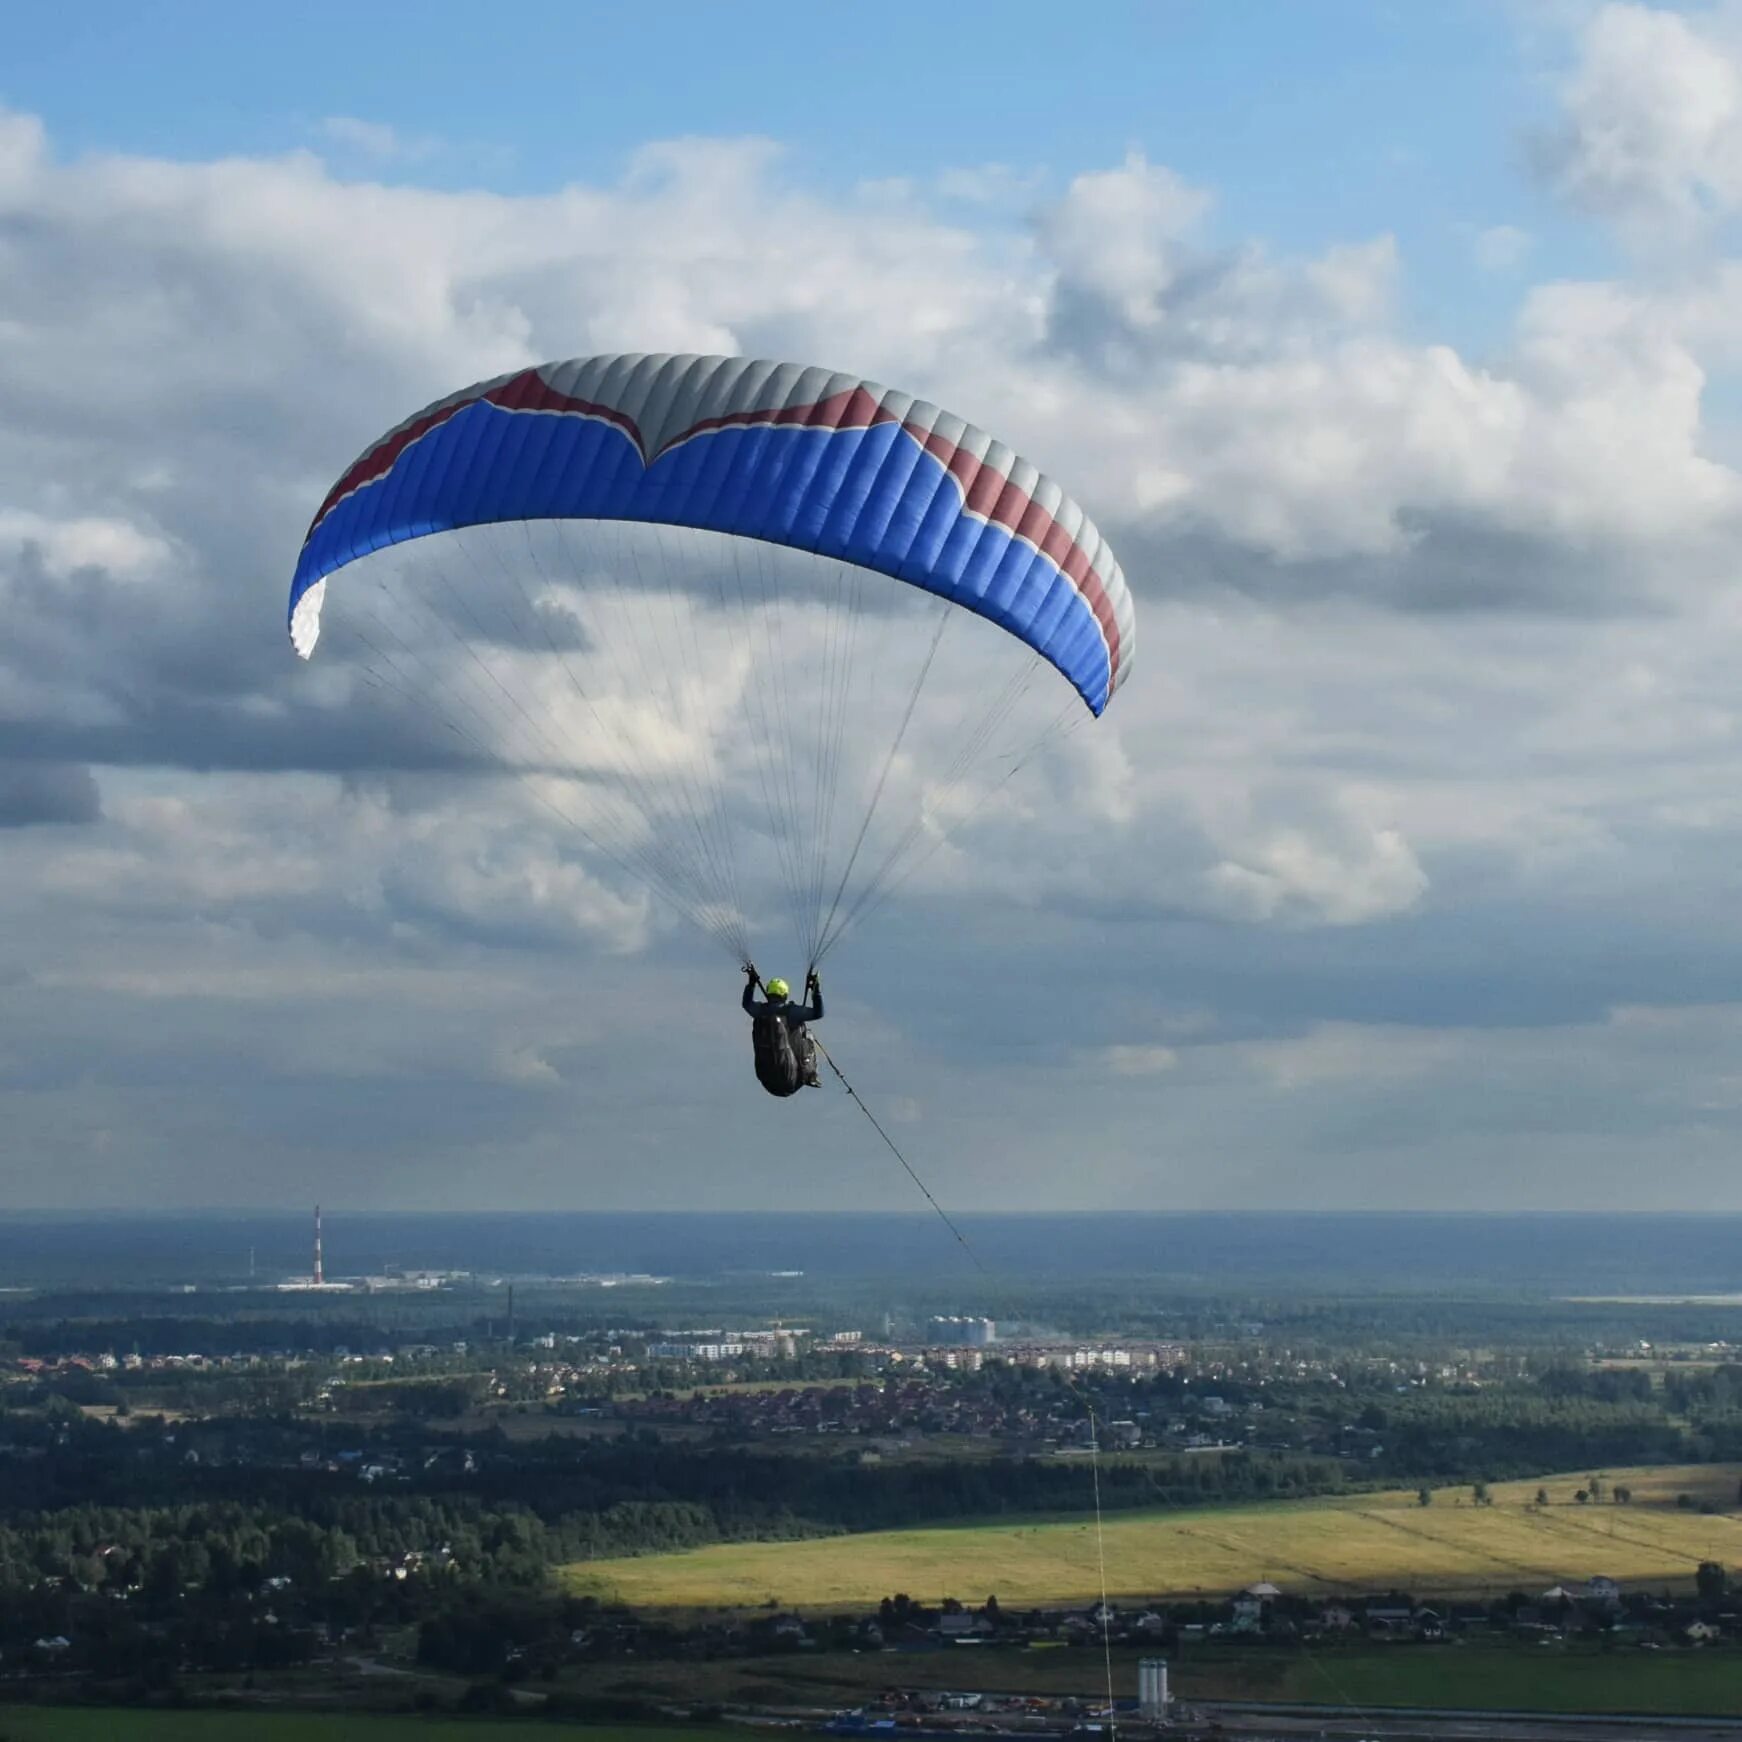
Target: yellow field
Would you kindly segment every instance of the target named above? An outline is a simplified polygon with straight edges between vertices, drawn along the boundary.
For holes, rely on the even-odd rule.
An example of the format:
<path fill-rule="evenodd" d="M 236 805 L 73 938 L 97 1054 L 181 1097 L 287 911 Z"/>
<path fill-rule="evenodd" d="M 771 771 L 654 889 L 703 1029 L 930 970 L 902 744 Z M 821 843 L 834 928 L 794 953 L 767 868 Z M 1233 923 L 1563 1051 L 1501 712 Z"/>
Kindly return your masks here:
<path fill-rule="evenodd" d="M 1730 1512 L 1710 1517 L 1676 1507 L 1678 1494 L 1733 1508 L 1742 1465 L 1608 1471 L 1603 1480 L 1632 1487 L 1631 1505 L 1576 1503 L 1583 1474 L 1495 1485 L 1493 1506 L 1472 1506 L 1467 1486 L 1442 1490 L 1425 1509 L 1409 1491 L 1345 1499 L 1111 1516 L 1104 1530 L 1108 1591 L 1124 1599 L 1222 1595 L 1264 1578 L 1293 1594 L 1322 1595 L 1398 1588 L 1438 1595 L 1532 1592 L 1602 1574 L 1632 1585 L 1687 1586 L 1701 1560 L 1742 1563 L 1742 1518 Z M 898 1591 L 933 1602 L 946 1595 L 977 1602 L 994 1593 L 1005 1605 L 1092 1600 L 1100 1589 L 1092 1521 L 1074 1517 L 885 1532 L 804 1542 L 724 1545 L 670 1555 L 581 1563 L 564 1570 L 570 1589 L 652 1608 L 750 1608 L 773 1602 L 808 1609 L 861 1606 Z M 1550 1493 L 1546 1509 L 1532 1504 L 1539 1487 Z"/>

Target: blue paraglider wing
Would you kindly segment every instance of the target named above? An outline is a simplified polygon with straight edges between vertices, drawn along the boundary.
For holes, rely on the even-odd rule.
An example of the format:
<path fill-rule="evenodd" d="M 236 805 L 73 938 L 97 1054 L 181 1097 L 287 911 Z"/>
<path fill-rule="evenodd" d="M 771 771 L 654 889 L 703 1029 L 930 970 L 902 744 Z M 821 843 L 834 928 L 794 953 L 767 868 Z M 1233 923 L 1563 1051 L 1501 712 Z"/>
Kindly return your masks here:
<path fill-rule="evenodd" d="M 334 485 L 309 528 L 289 598 L 291 639 L 305 658 L 316 644 L 325 577 L 375 549 L 421 536 L 493 522 L 573 518 L 662 523 L 758 539 L 850 562 L 927 590 L 999 625 L 1058 668 L 1098 716 L 1132 667 L 1135 613 L 1121 570 L 1095 527 L 1062 490 L 1003 445 L 936 407 L 859 379 L 801 366 L 723 357 L 621 354 L 548 364 L 485 382 L 430 406 L 373 444 Z"/>

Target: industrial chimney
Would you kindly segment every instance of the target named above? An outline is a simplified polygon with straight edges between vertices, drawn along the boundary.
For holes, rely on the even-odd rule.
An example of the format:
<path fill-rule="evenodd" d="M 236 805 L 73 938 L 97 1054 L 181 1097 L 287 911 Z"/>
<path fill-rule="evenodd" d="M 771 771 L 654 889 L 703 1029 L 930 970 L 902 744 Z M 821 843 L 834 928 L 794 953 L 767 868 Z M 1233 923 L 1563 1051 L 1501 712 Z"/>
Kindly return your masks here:
<path fill-rule="evenodd" d="M 312 1281 L 317 1288 L 324 1284 L 322 1248 L 322 1219 L 320 1206 L 316 1205 L 314 1213 L 314 1236 Z"/>

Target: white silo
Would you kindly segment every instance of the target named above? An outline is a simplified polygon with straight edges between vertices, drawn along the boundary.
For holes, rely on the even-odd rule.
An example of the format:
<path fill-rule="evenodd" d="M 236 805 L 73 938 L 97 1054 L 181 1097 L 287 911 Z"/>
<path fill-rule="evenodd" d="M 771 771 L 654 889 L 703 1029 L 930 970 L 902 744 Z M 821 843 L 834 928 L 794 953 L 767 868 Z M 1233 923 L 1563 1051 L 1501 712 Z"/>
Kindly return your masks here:
<path fill-rule="evenodd" d="M 1143 1658 L 1139 1664 L 1139 1714 L 1145 1719 L 1157 1722 L 1166 1721 L 1169 1701 L 1167 1660 L 1160 1658 Z"/>

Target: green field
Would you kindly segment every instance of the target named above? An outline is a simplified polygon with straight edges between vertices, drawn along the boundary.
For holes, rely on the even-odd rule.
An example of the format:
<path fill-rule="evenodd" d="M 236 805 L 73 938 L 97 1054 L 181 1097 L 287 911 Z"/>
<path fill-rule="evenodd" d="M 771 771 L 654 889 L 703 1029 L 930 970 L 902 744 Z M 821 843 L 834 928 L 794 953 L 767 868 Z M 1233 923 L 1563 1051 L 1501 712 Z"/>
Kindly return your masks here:
<path fill-rule="evenodd" d="M 1361 1645 L 1313 1651 L 1201 1646 L 1170 1654 L 1175 1691 L 1181 1699 L 1569 1712 L 1594 1711 L 1693 1716 L 1742 1716 L 1742 1680 L 1734 1653 L 1716 1650 L 1651 1653 L 1576 1647 Z M 940 1651 L 922 1654 L 831 1655 L 603 1668 L 590 1685 L 598 1692 L 813 1709 L 852 1704 L 891 1686 L 1096 1696 L 1104 1685 L 1100 1649 Z M 1114 1651 L 1115 1690 L 1122 1698 L 1136 1693 L 1138 1651 Z"/>
<path fill-rule="evenodd" d="M 1494 1486 L 1492 1506 L 1471 1505 L 1468 1488 L 1445 1489 L 1425 1508 L 1410 1491 L 1329 1500 L 1112 1515 L 1103 1527 L 1108 1590 L 1122 1599 L 1217 1596 L 1267 1578 L 1292 1594 L 1331 1595 L 1397 1587 L 1428 1595 L 1528 1592 L 1604 1574 L 1627 1584 L 1686 1588 L 1702 1560 L 1742 1564 L 1742 1516 L 1680 1509 L 1677 1495 L 1733 1507 L 1742 1465 L 1611 1471 L 1604 1480 L 1632 1487 L 1631 1505 L 1576 1503 L 1582 1474 Z M 899 1591 L 923 1600 L 997 1598 L 1006 1605 L 1093 1600 L 1100 1587 L 1093 1522 L 1073 1517 L 976 1523 L 798 1542 L 719 1545 L 670 1555 L 580 1563 L 564 1570 L 570 1589 L 654 1609 L 752 1608 L 772 1603 L 808 1609 L 862 1606 Z M 1547 1508 L 1532 1504 L 1539 1486 L 1550 1493 Z"/>
<path fill-rule="evenodd" d="M 1742 1716 L 1742 1679 L 1733 1653 L 1708 1651 L 1655 1654 L 1556 1647 L 1439 1647 L 1366 1648 L 1346 1655 L 1332 1651 L 1271 1664 L 1255 1661 L 1179 1665 L 1173 1679 L 1185 1698 L 1518 1711 L 1632 1713 L 1686 1716 Z"/>
<path fill-rule="evenodd" d="M 526 1722 L 327 1713 L 316 1714 L 249 1711 L 150 1711 L 97 1708 L 0 1707 L 0 1742 L 524 1742 L 530 1731 Z M 718 1731 L 638 1726 L 588 1727 L 586 1734 L 597 1742 L 718 1742 Z"/>
<path fill-rule="evenodd" d="M 1361 1645 L 1307 1651 L 1209 1645 L 1188 1648 L 1172 1657 L 1175 1690 L 1182 1699 L 1561 1712 L 1605 1712 L 1697 1716 L 1742 1716 L 1742 1682 L 1733 1653 L 1718 1650 L 1648 1653 L 1587 1647 Z M 1094 1648 L 812 1656 L 600 1666 L 580 1678 L 589 1692 L 816 1710 L 854 1704 L 889 1687 L 977 1688 L 1009 1692 L 1096 1695 L 1103 1684 L 1101 1654 Z M 0 1707 L 0 1742 L 504 1742 L 546 1732 L 547 1726 L 520 1720 L 293 1712 Z M 588 1725 L 585 1733 L 601 1742 L 718 1742 L 721 1731 L 664 1726 Z M 1136 1692 L 1136 1650 L 1114 1652 L 1115 1690 L 1122 1696 Z"/>

